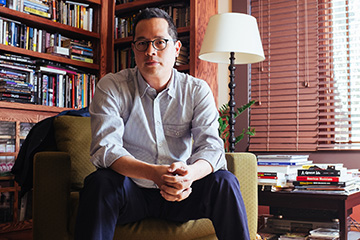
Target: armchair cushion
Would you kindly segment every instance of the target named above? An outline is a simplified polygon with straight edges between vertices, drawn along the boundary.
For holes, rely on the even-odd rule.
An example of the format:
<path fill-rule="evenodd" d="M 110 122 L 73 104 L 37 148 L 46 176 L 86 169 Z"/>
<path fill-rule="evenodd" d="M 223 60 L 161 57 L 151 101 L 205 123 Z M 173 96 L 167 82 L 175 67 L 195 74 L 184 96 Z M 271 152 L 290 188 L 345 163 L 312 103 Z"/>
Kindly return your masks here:
<path fill-rule="evenodd" d="M 90 161 L 90 148 L 91 140 L 90 121 L 90 117 L 68 116 L 66 115 L 57 117 L 54 120 L 55 137 L 57 148 L 60 151 L 69 153 L 71 157 L 71 186 L 74 190 L 83 188 L 83 181 L 85 177 L 95 170 L 94 165 Z"/>

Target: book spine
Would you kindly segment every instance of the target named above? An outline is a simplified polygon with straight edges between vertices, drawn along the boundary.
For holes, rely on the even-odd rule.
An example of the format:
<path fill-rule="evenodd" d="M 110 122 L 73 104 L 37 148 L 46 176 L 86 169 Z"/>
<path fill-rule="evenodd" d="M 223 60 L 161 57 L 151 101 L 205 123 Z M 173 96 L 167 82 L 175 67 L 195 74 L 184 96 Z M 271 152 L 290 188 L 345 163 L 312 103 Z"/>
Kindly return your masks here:
<path fill-rule="evenodd" d="M 85 62 L 89 63 L 93 63 L 93 59 L 88 58 L 84 57 L 74 56 L 76 55 L 71 55 L 71 59 Z"/>
<path fill-rule="evenodd" d="M 298 175 L 301 176 L 340 176 L 340 170 L 315 170 L 299 169 L 298 171 Z"/>
<path fill-rule="evenodd" d="M 262 161 L 258 161 L 258 163 L 256 164 L 261 165 L 270 165 L 268 166 L 275 165 L 298 165 L 298 163 L 294 162 L 267 162 L 263 161 L 262 163 Z"/>
<path fill-rule="evenodd" d="M 50 18 L 50 14 L 36 9 L 28 7 L 29 6 L 24 6 L 24 11 L 27 12 L 40 16 L 48 18 Z"/>
<path fill-rule="evenodd" d="M 258 172 L 258 177 L 271 177 L 269 176 L 273 177 L 276 177 L 277 176 L 277 172 Z"/>
<path fill-rule="evenodd" d="M 339 177 L 330 177 L 314 176 L 297 176 L 296 179 L 298 181 L 309 181 L 326 182 L 339 182 Z"/>
<path fill-rule="evenodd" d="M 311 185 L 328 186 L 326 185 L 335 186 L 339 186 L 343 187 L 346 186 L 345 182 L 328 182 L 312 181 L 294 181 L 291 183 L 295 186 L 304 186 Z"/>

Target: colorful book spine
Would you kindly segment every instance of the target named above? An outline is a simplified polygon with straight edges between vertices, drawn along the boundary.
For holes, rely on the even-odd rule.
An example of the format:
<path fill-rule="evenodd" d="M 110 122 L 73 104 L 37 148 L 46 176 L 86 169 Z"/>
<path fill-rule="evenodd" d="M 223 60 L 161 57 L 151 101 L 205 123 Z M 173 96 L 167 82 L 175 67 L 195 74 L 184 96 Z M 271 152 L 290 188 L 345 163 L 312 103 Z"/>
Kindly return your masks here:
<path fill-rule="evenodd" d="M 331 177 L 315 176 L 297 176 L 296 179 L 298 181 L 308 181 L 325 182 L 339 182 L 341 180 L 340 177 Z"/>

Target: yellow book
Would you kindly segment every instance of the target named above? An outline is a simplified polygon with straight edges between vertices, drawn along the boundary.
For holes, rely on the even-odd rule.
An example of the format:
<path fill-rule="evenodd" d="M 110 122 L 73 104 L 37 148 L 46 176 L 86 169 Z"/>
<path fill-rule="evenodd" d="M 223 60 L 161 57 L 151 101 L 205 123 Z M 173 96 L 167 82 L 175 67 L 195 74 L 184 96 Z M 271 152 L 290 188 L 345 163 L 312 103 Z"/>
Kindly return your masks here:
<path fill-rule="evenodd" d="M 29 36 L 29 32 L 30 28 L 31 27 L 27 26 L 26 31 L 26 49 L 29 50 L 30 50 L 30 46 L 28 45 L 30 45 Z"/>
<path fill-rule="evenodd" d="M 9 34 L 8 29 L 8 22 L 6 21 L 4 21 L 4 26 L 3 24 L 4 28 L 4 45 L 9 45 L 8 38 Z"/>
<path fill-rule="evenodd" d="M 72 55 L 71 54 L 71 59 L 76 60 L 77 60 L 89 63 L 93 63 L 93 59 L 89 58 L 83 57 Z"/>
<path fill-rule="evenodd" d="M 50 14 L 46 12 L 40 11 L 36 9 L 31 8 L 27 6 L 24 6 L 24 11 L 27 12 L 32 13 L 36 15 L 48 18 L 50 18 Z"/>

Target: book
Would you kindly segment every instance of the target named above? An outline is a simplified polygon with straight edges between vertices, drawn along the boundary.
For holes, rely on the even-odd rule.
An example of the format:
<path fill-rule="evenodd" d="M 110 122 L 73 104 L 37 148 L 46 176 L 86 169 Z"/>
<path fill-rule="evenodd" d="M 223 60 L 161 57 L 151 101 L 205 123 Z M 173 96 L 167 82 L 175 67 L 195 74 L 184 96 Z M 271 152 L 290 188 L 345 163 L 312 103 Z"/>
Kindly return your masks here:
<path fill-rule="evenodd" d="M 316 167 L 319 168 L 324 169 L 331 168 L 338 169 L 342 169 L 344 168 L 344 164 L 342 163 L 315 163 L 317 164 L 313 163 L 315 164 L 305 164 L 301 167 L 304 169 L 308 169 Z"/>
<path fill-rule="evenodd" d="M 313 230 L 312 230 L 308 233 L 310 233 L 309 237 L 315 237 L 325 239 L 335 239 L 339 238 L 340 234 L 340 231 L 338 229 L 322 228 L 318 228 Z"/>
<path fill-rule="evenodd" d="M 296 179 L 298 181 L 310 181 L 315 182 L 313 181 L 320 182 L 340 182 L 349 180 L 352 177 L 348 176 L 332 177 L 314 176 L 297 176 Z"/>
<path fill-rule="evenodd" d="M 28 6 L 24 6 L 24 12 L 26 12 L 36 15 L 43 17 L 49 18 L 51 17 L 50 13 L 49 13 L 42 11 L 36 9 Z"/>
<path fill-rule="evenodd" d="M 308 185 L 317 186 L 338 186 L 343 187 L 348 186 L 352 184 L 356 183 L 355 179 L 351 179 L 353 180 L 343 181 L 334 182 L 326 181 L 294 181 L 291 183 L 295 186 L 310 186 Z"/>
<path fill-rule="evenodd" d="M 78 56 L 74 55 L 71 55 L 71 59 L 80 61 L 89 63 L 93 63 L 93 59 L 85 57 Z"/>
<path fill-rule="evenodd" d="M 69 48 L 62 47 L 56 46 L 53 46 L 46 48 L 46 53 L 52 53 L 61 55 L 65 56 L 69 56 L 70 55 L 70 51 Z"/>
<path fill-rule="evenodd" d="M 86 57 L 86 56 L 91 57 L 93 57 L 93 52 L 84 50 L 76 49 L 77 48 L 72 48 L 71 50 L 71 54 L 75 54 L 82 55 Z"/>
<path fill-rule="evenodd" d="M 341 171 L 340 170 L 332 169 L 318 169 L 314 170 L 310 169 L 298 169 L 298 176 L 339 176 L 341 175 Z M 345 171 L 347 170 L 345 169 L 344 169 Z"/>
<path fill-rule="evenodd" d="M 301 191 L 305 192 L 314 191 L 324 192 L 328 191 L 341 192 L 351 193 L 352 192 L 359 191 L 359 186 L 355 184 L 350 185 L 345 187 L 335 186 L 311 186 L 303 187 L 295 186 L 295 190 L 299 192 Z"/>
<path fill-rule="evenodd" d="M 43 72 L 51 73 L 56 74 L 60 74 L 65 75 L 66 73 L 66 71 L 59 69 L 52 68 L 43 66 L 39 66 L 37 69 L 38 71 Z"/>
<path fill-rule="evenodd" d="M 309 157 L 309 155 L 259 155 L 258 157 L 257 155 L 258 161 L 276 162 L 296 162 L 307 161 Z"/>
<path fill-rule="evenodd" d="M 294 166 L 298 165 L 299 166 L 306 164 L 311 164 L 312 162 L 312 161 L 296 162 L 284 162 L 278 161 L 280 162 L 264 161 L 258 161 L 257 164 L 260 165 L 270 165 L 268 166 L 272 165 L 276 166 L 277 165 Z"/>

